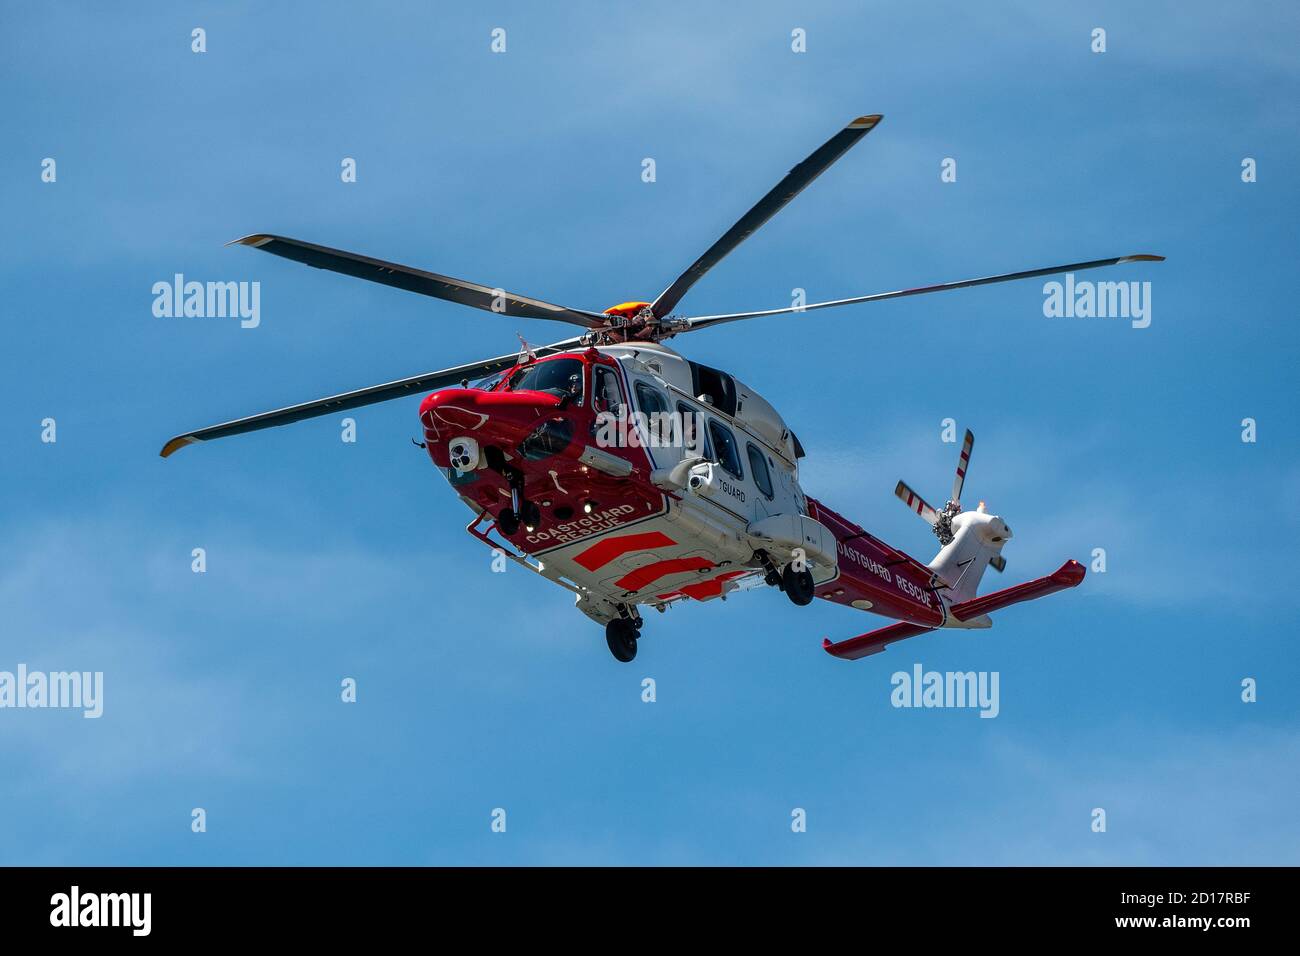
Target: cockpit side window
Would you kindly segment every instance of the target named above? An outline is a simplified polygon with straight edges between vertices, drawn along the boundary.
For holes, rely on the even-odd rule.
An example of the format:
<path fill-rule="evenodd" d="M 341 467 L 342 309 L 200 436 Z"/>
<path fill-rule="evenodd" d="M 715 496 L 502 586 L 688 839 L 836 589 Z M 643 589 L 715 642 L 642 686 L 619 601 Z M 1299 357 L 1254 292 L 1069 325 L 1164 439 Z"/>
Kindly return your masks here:
<path fill-rule="evenodd" d="M 614 370 L 606 366 L 594 365 L 592 374 L 593 378 L 593 408 L 597 413 L 606 412 L 618 416 L 623 407 L 624 403 L 621 387 L 618 380 L 618 376 Z"/>

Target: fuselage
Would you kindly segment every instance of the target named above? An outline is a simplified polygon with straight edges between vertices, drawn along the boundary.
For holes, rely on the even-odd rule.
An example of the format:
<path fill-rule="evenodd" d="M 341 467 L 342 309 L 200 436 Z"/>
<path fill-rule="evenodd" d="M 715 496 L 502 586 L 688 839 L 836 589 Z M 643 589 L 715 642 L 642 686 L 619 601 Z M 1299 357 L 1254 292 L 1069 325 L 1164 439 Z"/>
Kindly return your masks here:
<path fill-rule="evenodd" d="M 534 561 L 544 575 L 576 592 L 578 607 L 597 621 L 607 621 L 641 604 L 663 608 L 681 600 L 707 600 L 767 579 L 776 554 L 799 546 L 816 583 L 817 597 L 931 627 L 943 623 L 944 605 L 931 570 L 880 541 L 803 493 L 797 476 L 802 447 L 773 407 L 753 390 L 725 372 L 694 363 L 659 342 L 601 346 L 524 361 L 502 375 L 477 385 L 439 390 L 426 397 L 419 408 L 427 452 L 471 511 Z M 517 527 L 497 518 L 522 502 L 535 507 Z"/>

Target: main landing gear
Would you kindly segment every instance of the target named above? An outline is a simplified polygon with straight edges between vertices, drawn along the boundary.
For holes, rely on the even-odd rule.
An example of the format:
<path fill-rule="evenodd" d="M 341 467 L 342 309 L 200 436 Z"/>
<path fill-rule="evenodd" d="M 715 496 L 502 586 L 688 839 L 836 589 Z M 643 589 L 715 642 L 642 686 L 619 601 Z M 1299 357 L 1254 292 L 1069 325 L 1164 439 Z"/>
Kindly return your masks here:
<path fill-rule="evenodd" d="M 815 583 L 810 570 L 806 566 L 797 570 L 794 562 L 787 564 L 780 572 L 765 552 L 759 552 L 760 556 L 767 570 L 765 581 L 768 585 L 780 588 L 796 606 L 808 606 L 815 596 Z"/>
<path fill-rule="evenodd" d="M 792 602 L 798 606 L 806 606 L 811 603 L 814 597 L 815 585 L 812 574 L 807 568 L 796 570 L 793 563 L 785 567 L 781 573 L 781 587 Z"/>
<path fill-rule="evenodd" d="M 606 635 L 607 643 L 612 654 L 618 661 L 626 663 L 631 662 L 636 657 L 640 622 L 627 618 L 618 618 L 609 622 L 606 626 Z"/>

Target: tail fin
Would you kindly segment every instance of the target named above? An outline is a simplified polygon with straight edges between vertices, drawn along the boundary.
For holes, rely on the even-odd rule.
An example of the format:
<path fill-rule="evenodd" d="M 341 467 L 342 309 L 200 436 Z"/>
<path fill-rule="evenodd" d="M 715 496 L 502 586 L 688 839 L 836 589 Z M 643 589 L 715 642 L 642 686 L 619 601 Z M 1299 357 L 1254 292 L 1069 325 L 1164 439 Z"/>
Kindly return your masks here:
<path fill-rule="evenodd" d="M 999 570 L 1006 564 L 1001 557 L 1001 549 L 1012 533 L 1000 517 L 985 513 L 982 503 L 976 511 L 958 513 L 951 518 L 953 539 L 941 549 L 929 566 L 948 587 L 947 596 L 953 604 L 973 599 L 985 570 L 991 563 Z"/>

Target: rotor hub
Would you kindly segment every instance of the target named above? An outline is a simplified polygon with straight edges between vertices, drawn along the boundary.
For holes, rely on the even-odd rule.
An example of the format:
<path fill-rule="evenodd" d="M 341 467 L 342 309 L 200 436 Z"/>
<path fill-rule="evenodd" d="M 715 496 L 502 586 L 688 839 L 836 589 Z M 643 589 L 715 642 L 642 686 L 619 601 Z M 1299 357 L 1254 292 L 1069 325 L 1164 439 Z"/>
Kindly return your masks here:
<path fill-rule="evenodd" d="M 590 330 L 580 338 L 583 345 L 618 344 L 639 341 L 657 342 L 689 329 L 689 321 L 683 316 L 656 317 L 651 303 L 635 301 L 620 304 L 605 310 L 606 321 L 604 325 Z"/>
<path fill-rule="evenodd" d="M 950 543 L 954 538 L 952 526 L 953 519 L 961 512 L 961 506 L 957 501 L 949 500 L 937 514 L 935 523 L 932 527 L 933 532 L 939 540 L 941 545 L 945 546 Z"/>

